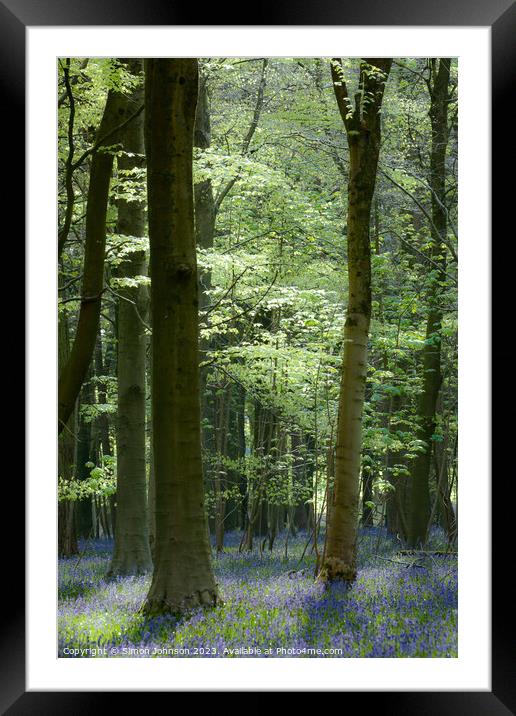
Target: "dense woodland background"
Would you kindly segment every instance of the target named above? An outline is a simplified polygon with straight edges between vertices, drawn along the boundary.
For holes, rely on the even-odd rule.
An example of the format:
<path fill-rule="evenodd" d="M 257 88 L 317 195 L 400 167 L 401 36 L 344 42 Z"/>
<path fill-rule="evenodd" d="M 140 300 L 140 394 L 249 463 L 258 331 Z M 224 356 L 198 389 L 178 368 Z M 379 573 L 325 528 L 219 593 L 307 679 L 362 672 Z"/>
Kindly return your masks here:
<path fill-rule="evenodd" d="M 114 538 L 108 577 L 154 573 L 146 609 L 151 613 L 173 611 L 191 604 L 216 604 L 219 597 L 209 572 L 211 560 L 230 546 L 240 554 L 272 552 L 280 535 L 282 552 L 301 535 L 305 552 L 314 556 L 314 574 L 325 582 L 355 580 L 358 527 L 383 529 L 405 554 L 427 551 L 434 524 L 445 532 L 439 551 L 457 550 L 457 62 L 447 59 L 212 58 L 196 60 L 145 60 L 133 59 L 62 58 L 58 63 L 59 249 L 59 557 L 80 556 L 82 540 Z M 196 434 L 203 449 L 195 452 Z"/>

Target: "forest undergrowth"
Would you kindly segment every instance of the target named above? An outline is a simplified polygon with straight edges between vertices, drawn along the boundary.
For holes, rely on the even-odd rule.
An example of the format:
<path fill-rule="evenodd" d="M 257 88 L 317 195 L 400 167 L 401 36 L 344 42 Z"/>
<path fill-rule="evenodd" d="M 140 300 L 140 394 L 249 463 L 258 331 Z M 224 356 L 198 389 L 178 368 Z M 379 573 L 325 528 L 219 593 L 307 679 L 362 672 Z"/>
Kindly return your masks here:
<path fill-rule="evenodd" d="M 358 549 L 358 578 L 350 589 L 335 584 L 328 588 L 314 581 L 315 553 L 311 545 L 304 551 L 310 536 L 300 531 L 295 537 L 280 533 L 272 552 L 259 550 L 259 537 L 254 552 L 239 552 L 241 532 L 227 533 L 225 552 L 212 560 L 224 604 L 208 611 L 196 610 L 179 620 L 169 616 L 147 618 L 139 611 L 149 587 L 150 576 L 105 579 L 112 550 L 112 540 L 91 540 L 80 543 L 80 556 L 59 560 L 58 656 L 63 657 L 324 657 L 457 657 L 457 559 L 455 554 L 434 554 L 447 549 L 444 534 L 434 527 L 424 555 L 403 554 L 398 543 L 382 529 L 374 527 L 360 529 Z M 319 553 L 324 548 L 321 534 Z"/>

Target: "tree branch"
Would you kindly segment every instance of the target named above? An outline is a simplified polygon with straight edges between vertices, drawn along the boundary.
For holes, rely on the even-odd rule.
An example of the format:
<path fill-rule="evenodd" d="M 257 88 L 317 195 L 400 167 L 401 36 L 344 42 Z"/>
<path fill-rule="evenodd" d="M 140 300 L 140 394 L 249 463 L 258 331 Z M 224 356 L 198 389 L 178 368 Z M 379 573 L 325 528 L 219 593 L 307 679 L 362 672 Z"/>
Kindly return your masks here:
<path fill-rule="evenodd" d="M 262 60 L 262 70 L 258 88 L 257 97 L 252 120 L 248 130 L 243 140 L 240 155 L 243 157 L 247 155 L 250 144 L 257 128 L 260 116 L 263 108 L 264 98 L 264 94 L 266 83 L 266 71 L 268 64 L 268 58 Z M 214 201 L 214 214 L 217 214 L 224 199 L 231 190 L 237 181 L 242 177 L 238 174 L 229 180 L 223 188 L 219 192 Z"/>
<path fill-rule="evenodd" d="M 66 192 L 66 203 L 64 221 L 62 226 L 58 232 L 58 259 L 60 258 L 69 232 L 72 220 L 75 199 L 75 195 L 73 185 L 73 175 L 74 169 L 73 164 L 74 150 L 75 152 L 74 139 L 75 103 L 71 85 L 69 72 L 70 66 L 70 58 L 67 58 L 63 71 L 66 95 L 69 101 L 69 112 L 67 136 L 68 136 L 68 153 L 65 165 L 65 174 L 64 181 Z"/>
<path fill-rule="evenodd" d="M 145 105 L 143 103 L 138 109 L 123 122 L 109 131 L 104 136 L 100 138 L 87 150 L 80 157 L 73 165 L 73 170 L 79 167 L 89 155 L 97 151 L 100 147 L 104 145 L 107 139 L 108 139 L 121 130 L 141 113 L 144 109 Z"/>
<path fill-rule="evenodd" d="M 343 72 L 342 62 L 341 58 L 332 58 L 331 63 L 331 74 L 333 82 L 333 86 L 338 108 L 347 132 L 350 128 L 350 120 L 349 115 L 351 108 L 347 87 L 344 79 Z"/>

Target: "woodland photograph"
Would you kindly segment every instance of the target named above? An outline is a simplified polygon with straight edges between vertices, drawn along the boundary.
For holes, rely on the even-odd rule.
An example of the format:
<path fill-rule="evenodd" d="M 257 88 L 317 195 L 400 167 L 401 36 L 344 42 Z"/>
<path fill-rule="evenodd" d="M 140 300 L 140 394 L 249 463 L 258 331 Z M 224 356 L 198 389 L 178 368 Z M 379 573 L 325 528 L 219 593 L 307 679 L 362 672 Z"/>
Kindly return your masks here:
<path fill-rule="evenodd" d="M 57 191 L 58 471 L 56 487 L 58 531 L 58 658 L 456 658 L 458 654 L 458 91 L 458 60 L 452 57 L 252 57 L 193 58 L 59 57 L 56 68 L 58 186 Z"/>

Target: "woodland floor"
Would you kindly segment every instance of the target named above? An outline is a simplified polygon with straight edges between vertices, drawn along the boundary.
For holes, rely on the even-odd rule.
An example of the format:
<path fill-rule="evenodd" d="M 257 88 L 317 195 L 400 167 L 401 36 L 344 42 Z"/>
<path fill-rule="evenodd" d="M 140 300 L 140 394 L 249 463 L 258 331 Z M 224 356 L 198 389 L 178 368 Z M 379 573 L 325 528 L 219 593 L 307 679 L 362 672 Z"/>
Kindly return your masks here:
<path fill-rule="evenodd" d="M 113 543 L 104 539 L 80 544 L 81 557 L 59 560 L 58 654 L 62 657 L 159 657 L 163 656 L 238 657 L 457 657 L 457 561 L 455 556 L 427 556 L 416 565 L 413 558 L 403 556 L 404 563 L 398 565 L 397 544 L 376 527 L 361 530 L 359 542 L 359 573 L 356 583 L 347 591 L 337 585 L 327 590 L 313 580 L 315 556 L 309 552 L 299 561 L 308 538 L 304 532 L 288 541 L 288 555 L 285 559 L 285 534 L 279 536 L 272 552 L 238 553 L 240 533 L 226 534 L 226 551 L 213 561 L 224 605 L 208 612 L 198 611 L 177 622 L 168 616 L 146 620 L 138 612 L 149 586 L 150 577 L 124 578 L 109 581 L 105 578 Z M 445 548 L 442 534 L 435 531 L 428 549 Z"/>

